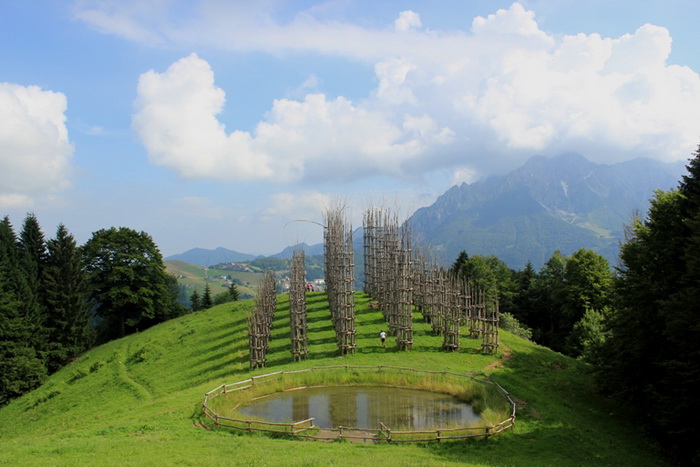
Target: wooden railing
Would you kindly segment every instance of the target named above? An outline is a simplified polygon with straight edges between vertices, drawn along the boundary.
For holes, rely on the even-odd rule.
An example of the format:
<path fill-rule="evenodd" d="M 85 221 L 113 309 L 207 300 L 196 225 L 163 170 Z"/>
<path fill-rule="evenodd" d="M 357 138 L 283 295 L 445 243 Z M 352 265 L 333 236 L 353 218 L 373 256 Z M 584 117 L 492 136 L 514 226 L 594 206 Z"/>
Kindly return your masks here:
<path fill-rule="evenodd" d="M 203 414 L 218 426 L 247 431 L 258 431 L 289 434 L 293 436 L 321 440 L 349 439 L 376 442 L 419 442 L 449 440 L 493 436 L 515 427 L 516 407 L 508 392 L 497 383 L 477 378 L 473 375 L 444 371 L 421 370 L 405 367 L 383 366 L 372 367 L 344 365 L 333 365 L 290 371 L 281 371 L 252 377 L 248 379 L 228 384 L 224 384 L 206 393 L 202 406 Z M 290 375 L 309 372 L 336 370 L 338 369 L 381 372 L 387 370 L 403 372 L 434 374 L 459 378 L 467 378 L 476 382 L 495 386 L 510 406 L 510 416 L 494 425 L 482 426 L 468 426 L 416 431 L 393 430 L 380 422 L 380 429 L 349 427 L 339 427 L 328 429 L 321 429 L 313 424 L 314 418 L 298 421 L 281 423 L 225 417 L 220 415 L 210 407 L 209 401 L 224 394 L 244 390 L 273 382 L 285 375 Z M 310 386 L 301 386 L 292 388 L 286 388 L 285 391 L 303 389 Z"/>

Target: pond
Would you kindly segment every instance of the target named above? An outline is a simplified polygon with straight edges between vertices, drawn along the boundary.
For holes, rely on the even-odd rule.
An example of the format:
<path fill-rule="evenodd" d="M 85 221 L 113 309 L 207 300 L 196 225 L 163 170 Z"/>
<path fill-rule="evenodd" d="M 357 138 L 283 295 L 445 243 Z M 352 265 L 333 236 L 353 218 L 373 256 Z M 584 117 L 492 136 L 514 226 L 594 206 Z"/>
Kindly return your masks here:
<path fill-rule="evenodd" d="M 339 426 L 378 429 L 380 421 L 393 430 L 431 430 L 439 428 L 466 426 L 481 419 L 469 405 L 450 395 L 412 389 L 366 386 L 310 388 L 277 393 L 257 400 L 237 410 L 243 415 L 259 417 L 270 422 L 299 421 L 314 417 L 314 425 L 320 428 L 335 428 Z"/>

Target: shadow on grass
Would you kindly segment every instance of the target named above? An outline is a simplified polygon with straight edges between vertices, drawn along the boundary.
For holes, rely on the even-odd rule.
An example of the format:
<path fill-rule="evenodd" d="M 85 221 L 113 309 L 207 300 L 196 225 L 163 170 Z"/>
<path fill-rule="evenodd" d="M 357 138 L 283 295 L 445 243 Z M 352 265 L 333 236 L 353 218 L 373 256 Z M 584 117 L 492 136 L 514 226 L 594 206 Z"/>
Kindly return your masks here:
<path fill-rule="evenodd" d="M 245 335 L 242 338 L 234 339 L 234 337 L 241 336 L 241 333 L 231 333 L 228 339 L 223 340 L 219 341 L 208 347 L 203 348 L 198 352 L 192 356 L 196 356 L 209 354 L 220 350 L 225 349 L 231 350 L 231 346 L 241 345 L 241 341 L 247 344 L 247 339 Z"/>
<path fill-rule="evenodd" d="M 215 363 L 221 361 L 229 362 L 232 355 L 237 355 L 240 351 L 245 351 L 249 348 L 246 341 L 243 345 L 239 344 L 216 354 L 207 355 L 207 357 L 202 359 L 194 360 L 190 365 L 195 367 L 209 363 Z M 203 373 L 207 371 L 206 367 L 201 373 Z M 207 367 L 211 369 L 211 366 Z"/>
<path fill-rule="evenodd" d="M 326 321 L 330 322 L 331 320 L 331 316 L 330 314 L 324 315 L 319 315 L 315 313 L 314 316 L 308 316 L 307 314 L 307 323 L 313 323 Z"/>
<path fill-rule="evenodd" d="M 314 339 L 310 339 L 308 340 L 309 346 L 316 345 L 331 344 L 335 343 L 335 337 L 331 336 L 330 337 Z"/>
<path fill-rule="evenodd" d="M 333 331 L 334 329 L 331 323 L 327 325 L 322 327 L 308 327 L 309 334 L 312 333 L 316 333 L 328 331 Z"/>
<path fill-rule="evenodd" d="M 331 358 L 338 357 L 340 356 L 339 351 L 337 348 L 336 349 L 325 351 L 321 351 L 309 352 L 309 356 L 308 360 L 312 360 L 324 358 Z"/>

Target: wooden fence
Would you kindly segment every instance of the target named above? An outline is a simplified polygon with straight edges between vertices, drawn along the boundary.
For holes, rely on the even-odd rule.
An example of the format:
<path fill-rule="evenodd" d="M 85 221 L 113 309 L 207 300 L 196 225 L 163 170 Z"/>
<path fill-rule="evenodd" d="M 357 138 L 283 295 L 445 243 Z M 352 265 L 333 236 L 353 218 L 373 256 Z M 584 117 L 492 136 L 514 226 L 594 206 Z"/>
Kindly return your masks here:
<path fill-rule="evenodd" d="M 514 402 L 507 391 L 497 383 L 477 378 L 473 375 L 444 371 L 422 370 L 404 367 L 386 366 L 373 367 L 345 365 L 331 365 L 291 371 L 281 371 L 252 377 L 248 379 L 228 384 L 224 384 L 206 393 L 202 406 L 203 414 L 218 426 L 251 432 L 256 431 L 275 433 L 282 433 L 301 438 L 330 441 L 341 439 L 369 442 L 419 442 L 449 440 L 493 436 L 515 427 L 516 407 Z M 496 424 L 484 426 L 468 426 L 416 431 L 393 430 L 380 421 L 380 428 L 345 427 L 341 426 L 330 429 L 315 427 L 313 418 L 283 423 L 278 423 L 256 420 L 241 419 L 221 416 L 209 406 L 209 401 L 224 394 L 249 389 L 255 387 L 265 387 L 277 382 L 286 375 L 332 370 L 361 371 L 380 373 L 384 371 L 404 372 L 414 374 L 429 374 L 468 380 L 495 386 L 510 406 L 510 416 Z M 315 386 L 302 386 L 283 389 L 287 391 L 303 389 Z"/>

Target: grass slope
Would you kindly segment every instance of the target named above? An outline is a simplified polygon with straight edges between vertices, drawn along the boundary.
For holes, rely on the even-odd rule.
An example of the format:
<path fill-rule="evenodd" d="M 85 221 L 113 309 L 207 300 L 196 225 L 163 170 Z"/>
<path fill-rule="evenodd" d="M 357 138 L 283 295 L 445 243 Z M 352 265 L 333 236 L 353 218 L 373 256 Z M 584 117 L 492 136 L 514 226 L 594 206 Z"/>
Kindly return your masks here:
<path fill-rule="evenodd" d="M 463 372 L 477 371 L 503 385 L 520 404 L 515 430 L 491 439 L 408 445 L 358 445 L 345 442 L 328 443 L 274 438 L 261 434 L 248 435 L 198 427 L 204 393 L 222 383 L 237 381 L 249 377 L 246 314 L 253 301 L 230 303 L 160 324 L 146 331 L 97 347 L 52 376 L 45 385 L 0 409 L 0 465 L 398 465 L 658 465 L 664 463 L 624 415 L 624 411 L 593 393 L 583 364 L 503 332 L 500 341 L 509 349 L 510 357 L 481 355 L 478 351 L 479 341 L 463 338 L 463 349 L 457 353 L 440 352 L 441 338 L 431 335 L 429 327 L 415 315 L 414 350 L 407 353 L 395 351 L 391 337 L 383 350 L 376 335 L 385 327 L 380 311 L 368 309 L 369 297 L 356 293 L 357 354 L 340 358 L 336 356 L 336 344 L 324 293 L 308 295 L 310 360 L 294 364 L 289 351 L 289 297 L 279 296 L 267 368 L 254 373 L 341 363 L 361 365 L 392 365 Z"/>
<path fill-rule="evenodd" d="M 167 272 L 176 276 L 180 284 L 185 285 L 188 289 L 188 296 L 196 288 L 201 296 L 208 282 L 213 296 L 227 290 L 223 288 L 221 280 L 212 278 L 229 275 L 234 279 L 238 279 L 242 285 L 237 286 L 240 295 L 247 294 L 254 297 L 257 293 L 257 288 L 262 278 L 262 274 L 250 272 L 244 272 L 215 269 L 209 268 L 206 274 L 211 279 L 206 281 L 204 269 L 196 265 L 178 260 L 168 260 L 164 262 Z"/>

